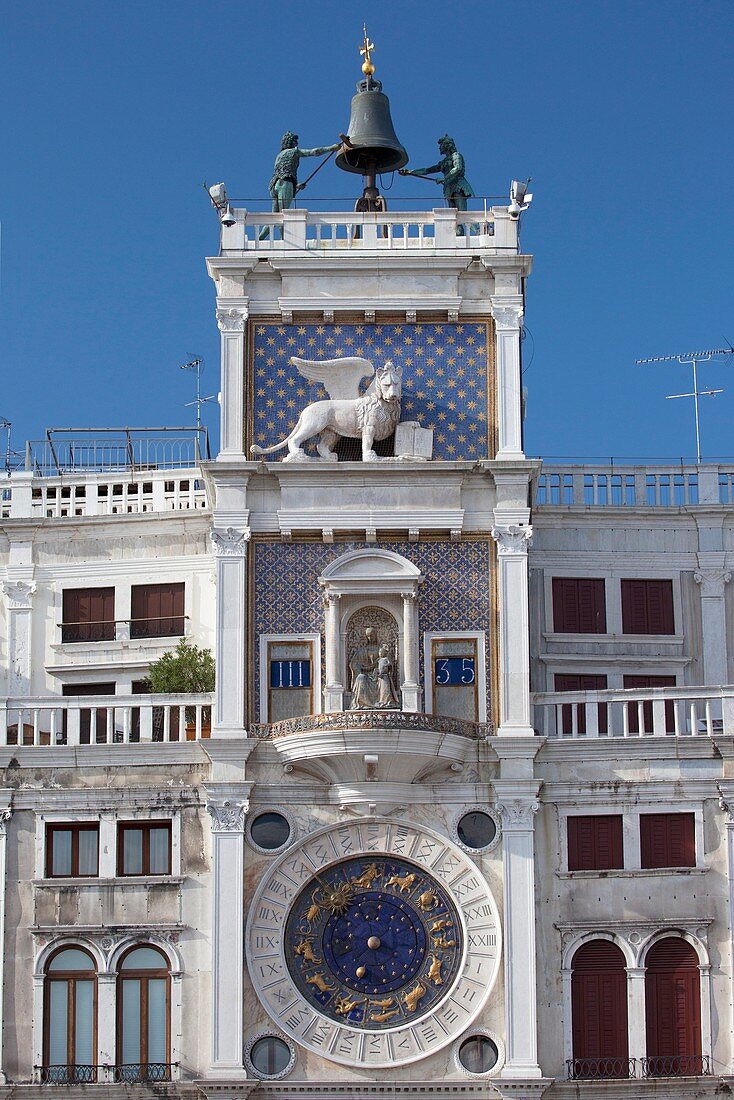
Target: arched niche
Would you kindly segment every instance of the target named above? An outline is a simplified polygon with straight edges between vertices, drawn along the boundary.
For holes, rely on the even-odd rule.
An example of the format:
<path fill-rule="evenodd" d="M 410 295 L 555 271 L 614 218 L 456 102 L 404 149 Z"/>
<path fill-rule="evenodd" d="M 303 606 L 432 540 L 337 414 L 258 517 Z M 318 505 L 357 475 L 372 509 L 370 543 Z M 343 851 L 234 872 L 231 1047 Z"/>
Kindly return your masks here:
<path fill-rule="evenodd" d="M 376 548 L 368 548 L 344 554 L 329 565 L 318 579 L 324 593 L 326 654 L 326 681 L 324 691 L 324 709 L 328 712 L 341 711 L 351 706 L 353 674 L 349 664 L 355 644 L 349 638 L 355 624 L 368 619 L 371 608 L 380 629 L 388 638 L 392 621 L 396 624 L 396 652 L 388 654 L 395 667 L 392 671 L 399 706 L 403 711 L 416 712 L 421 710 L 418 653 L 418 593 L 424 577 L 413 563 L 395 552 Z"/>

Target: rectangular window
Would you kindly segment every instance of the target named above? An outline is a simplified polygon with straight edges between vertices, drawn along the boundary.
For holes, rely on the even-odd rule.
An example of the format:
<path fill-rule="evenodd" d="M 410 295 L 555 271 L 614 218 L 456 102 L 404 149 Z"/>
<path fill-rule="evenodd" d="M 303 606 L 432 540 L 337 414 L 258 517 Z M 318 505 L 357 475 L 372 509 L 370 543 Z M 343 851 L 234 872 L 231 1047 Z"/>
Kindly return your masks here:
<path fill-rule="evenodd" d="M 479 721 L 479 697 L 478 670 L 479 666 L 478 639 L 473 637 L 447 636 L 432 639 L 430 655 L 431 673 L 432 709 L 434 714 L 475 722 Z"/>
<path fill-rule="evenodd" d="M 622 869 L 624 865 L 622 815 L 595 815 L 573 816 L 567 818 L 568 856 L 568 871 L 585 870 L 603 870 Z"/>
<path fill-rule="evenodd" d="M 626 704 L 629 733 L 636 734 L 640 733 L 640 710 L 642 714 L 642 732 L 646 734 L 654 733 L 654 720 L 653 701 L 640 702 L 632 700 Z M 625 689 L 642 689 L 672 687 L 676 686 L 676 676 L 663 676 L 625 675 L 623 679 L 623 685 Z M 665 728 L 665 733 L 675 733 L 675 707 L 672 699 L 664 702 Z"/>
<path fill-rule="evenodd" d="M 98 823 L 48 823 L 46 830 L 46 877 L 96 877 L 98 873 L 99 829 Z"/>
<path fill-rule="evenodd" d="M 554 631 L 558 632 L 606 634 L 605 583 L 604 578 L 579 578 L 553 577 L 552 582 L 553 612 Z"/>
<path fill-rule="evenodd" d="M 171 874 L 171 821 L 154 821 L 137 823 L 121 823 L 118 827 L 118 876 L 165 875 Z"/>
<path fill-rule="evenodd" d="M 314 643 L 308 640 L 284 639 L 267 641 L 267 652 L 268 670 L 267 679 L 268 691 L 267 720 L 272 723 L 314 713 Z"/>
<path fill-rule="evenodd" d="M 654 813 L 640 815 L 640 830 L 641 864 L 643 869 L 678 867 L 694 867 L 696 863 L 695 840 L 695 813 Z"/>
<path fill-rule="evenodd" d="M 556 674 L 554 678 L 555 690 L 559 692 L 574 692 L 604 690 L 607 688 L 607 676 L 603 674 Z M 575 709 L 576 729 L 577 735 L 585 735 L 587 731 L 586 710 L 585 706 L 581 704 L 564 704 L 561 708 L 562 733 L 568 736 L 574 734 L 573 723 Z M 598 733 L 606 735 L 608 730 L 607 715 L 607 706 L 600 702 L 597 706 Z"/>
<path fill-rule="evenodd" d="M 622 629 L 625 634 L 671 635 L 675 634 L 673 595 L 673 585 L 670 579 L 651 579 L 647 580 L 631 579 L 621 579 Z"/>
<path fill-rule="evenodd" d="M 133 585 L 131 589 L 131 615 L 130 632 L 131 638 L 145 638 L 183 636 L 185 619 L 184 613 L 185 583 L 173 583 L 142 585 Z"/>
<path fill-rule="evenodd" d="M 62 596 L 62 642 L 88 642 L 115 640 L 115 587 L 105 588 L 73 589 L 64 589 Z"/>

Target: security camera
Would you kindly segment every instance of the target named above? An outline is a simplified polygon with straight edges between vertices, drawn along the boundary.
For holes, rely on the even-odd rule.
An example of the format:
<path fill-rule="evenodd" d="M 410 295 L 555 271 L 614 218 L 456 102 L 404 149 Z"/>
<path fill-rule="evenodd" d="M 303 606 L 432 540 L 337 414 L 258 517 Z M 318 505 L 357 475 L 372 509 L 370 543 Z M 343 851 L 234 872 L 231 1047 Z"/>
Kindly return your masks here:
<path fill-rule="evenodd" d="M 526 191 L 531 180 L 530 176 L 526 181 L 513 180 L 511 184 L 510 193 L 510 203 L 508 207 L 508 212 L 511 218 L 518 219 L 520 214 L 528 209 L 533 199 L 533 195 Z"/>

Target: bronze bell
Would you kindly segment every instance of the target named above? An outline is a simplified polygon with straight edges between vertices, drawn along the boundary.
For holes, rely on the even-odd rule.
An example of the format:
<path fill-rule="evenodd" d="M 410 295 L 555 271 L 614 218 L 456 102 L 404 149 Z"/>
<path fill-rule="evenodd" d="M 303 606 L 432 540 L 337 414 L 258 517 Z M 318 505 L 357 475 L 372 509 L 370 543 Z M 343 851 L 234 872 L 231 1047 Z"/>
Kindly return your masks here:
<path fill-rule="evenodd" d="M 352 147 L 341 150 L 336 158 L 336 165 L 343 170 L 367 176 L 395 171 L 408 163 L 408 154 L 396 136 L 391 118 L 389 99 L 381 90 L 381 82 L 370 78 L 357 84 L 358 90 L 351 103 L 351 115 L 347 135 Z"/>

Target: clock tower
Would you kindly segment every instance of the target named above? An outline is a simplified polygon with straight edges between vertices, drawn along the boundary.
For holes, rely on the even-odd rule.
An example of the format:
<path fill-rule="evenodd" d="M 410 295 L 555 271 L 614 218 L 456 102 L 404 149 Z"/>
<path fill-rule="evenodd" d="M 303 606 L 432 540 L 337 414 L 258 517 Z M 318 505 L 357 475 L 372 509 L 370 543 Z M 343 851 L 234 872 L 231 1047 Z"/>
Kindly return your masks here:
<path fill-rule="evenodd" d="M 212 1081 L 286 1082 L 290 1090 L 347 1088 L 412 1096 L 417 1081 L 439 1085 L 443 1096 L 491 1087 L 504 1095 L 539 1095 L 545 1086 L 537 1062 L 534 891 L 534 821 L 539 787 L 533 763 L 538 744 L 529 718 L 527 550 L 530 538 L 528 488 L 535 466 L 524 457 L 521 428 L 520 343 L 525 281 L 532 261 L 519 250 L 517 210 L 472 199 L 463 158 L 450 137 L 441 138 L 439 163 L 419 172 L 443 179 L 446 207 L 390 213 L 375 184 L 380 172 L 406 164 L 365 40 L 366 62 L 337 164 L 365 177 L 356 210 L 317 212 L 292 204 L 297 186 L 274 174 L 272 214 L 232 208 L 223 202 L 220 251 L 208 260 L 222 345 L 221 451 L 205 472 L 213 493 L 217 597 L 217 689 L 208 803 L 213 823 Z M 289 133 L 283 149 L 295 182 L 299 155 L 309 155 Z"/>

